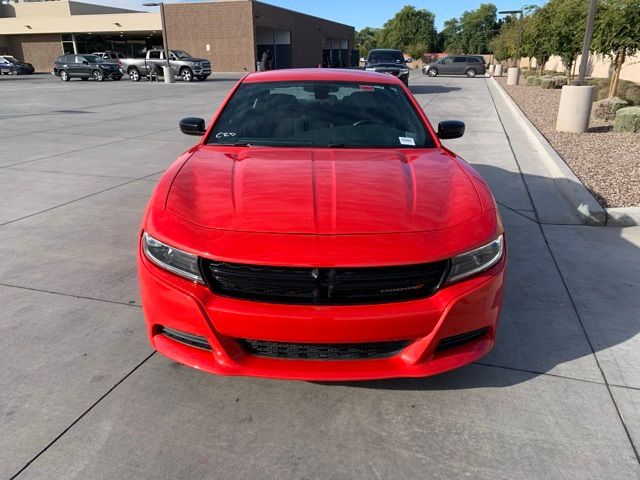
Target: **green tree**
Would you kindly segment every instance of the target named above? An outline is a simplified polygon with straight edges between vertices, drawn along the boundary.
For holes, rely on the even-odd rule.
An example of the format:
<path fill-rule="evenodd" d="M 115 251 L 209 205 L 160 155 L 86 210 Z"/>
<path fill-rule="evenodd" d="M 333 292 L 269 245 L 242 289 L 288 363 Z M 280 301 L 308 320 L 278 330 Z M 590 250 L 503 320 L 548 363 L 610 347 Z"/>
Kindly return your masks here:
<path fill-rule="evenodd" d="M 380 30 L 379 28 L 366 27 L 356 33 L 355 38 L 355 43 L 359 51 L 361 57 L 366 57 L 371 49 L 377 48 L 379 42 Z"/>
<path fill-rule="evenodd" d="M 424 45 L 426 50 L 433 50 L 437 45 L 437 33 L 434 25 L 435 15 L 430 11 L 423 9 L 419 10 L 412 6 L 405 6 L 391 19 L 387 21 L 384 25 L 380 35 L 380 47 L 389 48 L 397 48 L 405 51 L 410 45 Z"/>
<path fill-rule="evenodd" d="M 552 53 L 561 57 L 563 63 L 568 77 L 572 77 L 572 68 L 578 55 L 581 51 L 585 32 L 588 2 L 584 0 L 550 0 L 543 8 L 550 20 L 550 26 L 552 34 Z"/>
<path fill-rule="evenodd" d="M 464 53 L 460 41 L 460 25 L 458 19 L 452 18 L 445 21 L 443 28 L 438 34 L 438 51 L 451 53 Z"/>
<path fill-rule="evenodd" d="M 508 16 L 498 24 L 500 25 L 499 32 L 489 43 L 488 48 L 493 54 L 496 60 L 500 61 L 511 58 L 515 58 L 516 54 L 516 48 L 519 25 L 519 20 L 513 16 Z"/>
<path fill-rule="evenodd" d="M 476 10 L 469 11 L 465 11 L 460 18 L 459 23 L 460 27 L 459 36 L 459 42 L 464 53 L 473 54 L 478 54 L 487 53 L 489 49 L 489 43 L 495 35 L 495 30 L 497 26 L 496 9 L 495 5 L 482 3 Z"/>
<path fill-rule="evenodd" d="M 521 49 L 523 56 L 532 57 L 536 58 L 537 65 L 540 70 L 540 75 L 543 75 L 544 66 L 554 52 L 554 34 L 552 29 L 552 25 L 548 10 L 543 8 L 534 9 L 532 14 L 523 18 Z"/>
<path fill-rule="evenodd" d="M 636 53 L 640 48 L 640 0 L 602 0 L 599 4 L 594 30 L 592 49 L 597 53 L 608 56 L 611 60 L 611 65 L 613 69 L 609 92 L 609 97 L 616 96 L 621 69 L 627 57 Z"/>

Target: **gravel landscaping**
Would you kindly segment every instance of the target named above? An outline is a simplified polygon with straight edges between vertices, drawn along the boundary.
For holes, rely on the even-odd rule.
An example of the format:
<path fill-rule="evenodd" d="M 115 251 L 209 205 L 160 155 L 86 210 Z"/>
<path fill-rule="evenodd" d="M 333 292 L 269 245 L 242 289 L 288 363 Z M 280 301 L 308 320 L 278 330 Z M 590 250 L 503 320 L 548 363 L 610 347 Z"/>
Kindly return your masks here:
<path fill-rule="evenodd" d="M 589 132 L 583 134 L 563 133 L 554 131 L 561 93 L 560 89 L 545 90 L 537 86 L 506 86 L 506 77 L 499 78 L 495 78 L 530 120 L 547 139 L 603 207 L 619 207 L 640 206 L 640 133 L 612 132 L 613 122 L 596 118 L 592 115 Z"/>

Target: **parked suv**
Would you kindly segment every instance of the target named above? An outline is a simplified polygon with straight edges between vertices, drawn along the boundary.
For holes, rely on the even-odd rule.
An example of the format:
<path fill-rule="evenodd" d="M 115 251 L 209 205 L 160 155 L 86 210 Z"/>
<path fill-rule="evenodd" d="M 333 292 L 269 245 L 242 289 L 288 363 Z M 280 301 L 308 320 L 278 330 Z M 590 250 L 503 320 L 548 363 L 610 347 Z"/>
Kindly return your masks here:
<path fill-rule="evenodd" d="M 454 56 L 448 56 L 432 63 L 426 64 L 422 69 L 422 73 L 433 77 L 441 74 L 448 75 L 465 75 L 468 77 L 475 77 L 476 75 L 485 73 L 485 66 L 483 57 L 479 56 L 459 55 Z"/>
<path fill-rule="evenodd" d="M 72 78 L 80 78 L 84 80 L 91 78 L 97 81 L 102 81 L 107 78 L 111 78 L 114 80 L 119 80 L 123 77 L 123 72 L 118 63 L 111 60 L 106 60 L 99 56 L 87 54 L 78 55 L 74 54 L 68 54 L 60 57 L 54 62 L 54 75 L 58 76 L 63 81 L 68 81 Z"/>
<path fill-rule="evenodd" d="M 0 73 L 5 74 L 15 75 L 24 74 L 30 74 L 34 73 L 34 67 L 30 63 L 22 62 L 18 60 L 14 57 L 10 55 L 0 55 Z"/>
<path fill-rule="evenodd" d="M 408 68 L 402 51 L 393 49 L 374 49 L 370 51 L 365 64 L 365 70 L 389 74 L 398 77 L 404 84 L 408 86 L 409 69 Z"/>

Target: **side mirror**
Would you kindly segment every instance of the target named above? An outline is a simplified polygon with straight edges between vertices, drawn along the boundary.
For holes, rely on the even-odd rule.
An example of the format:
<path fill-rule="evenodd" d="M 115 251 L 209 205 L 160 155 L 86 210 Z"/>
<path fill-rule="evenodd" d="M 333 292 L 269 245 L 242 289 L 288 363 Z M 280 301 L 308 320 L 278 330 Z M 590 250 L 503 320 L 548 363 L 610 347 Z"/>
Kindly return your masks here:
<path fill-rule="evenodd" d="M 89 63 L 89 62 L 85 60 L 82 62 L 84 65 L 88 65 Z"/>
<path fill-rule="evenodd" d="M 206 132 L 205 120 L 201 118 L 192 117 L 188 117 L 182 119 L 179 124 L 181 132 L 188 135 L 202 136 Z"/>
<path fill-rule="evenodd" d="M 465 126 L 464 122 L 459 121 L 455 120 L 449 120 L 447 121 L 443 121 L 438 124 L 438 137 L 441 139 L 452 139 L 459 138 L 463 136 L 465 131 Z"/>

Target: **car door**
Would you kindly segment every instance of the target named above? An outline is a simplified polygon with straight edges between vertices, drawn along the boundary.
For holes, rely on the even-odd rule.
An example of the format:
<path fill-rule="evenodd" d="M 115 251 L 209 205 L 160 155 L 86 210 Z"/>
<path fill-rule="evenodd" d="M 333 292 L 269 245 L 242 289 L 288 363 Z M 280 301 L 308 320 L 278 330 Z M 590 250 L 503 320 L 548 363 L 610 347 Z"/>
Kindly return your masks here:
<path fill-rule="evenodd" d="M 467 57 L 461 56 L 455 56 L 454 59 L 452 71 L 453 74 L 460 75 L 465 73 L 467 68 Z"/>
<path fill-rule="evenodd" d="M 76 55 L 75 63 L 75 67 L 76 75 L 81 76 L 89 76 L 91 73 L 91 66 L 88 60 L 84 56 L 80 55 Z"/>
<path fill-rule="evenodd" d="M 4 73 L 9 73 L 11 64 L 5 58 L 1 57 L 0 58 L 0 72 L 4 74 Z"/>
<path fill-rule="evenodd" d="M 439 62 L 438 69 L 438 73 L 441 74 L 449 74 L 453 73 L 453 63 L 454 57 L 446 57 Z"/>

